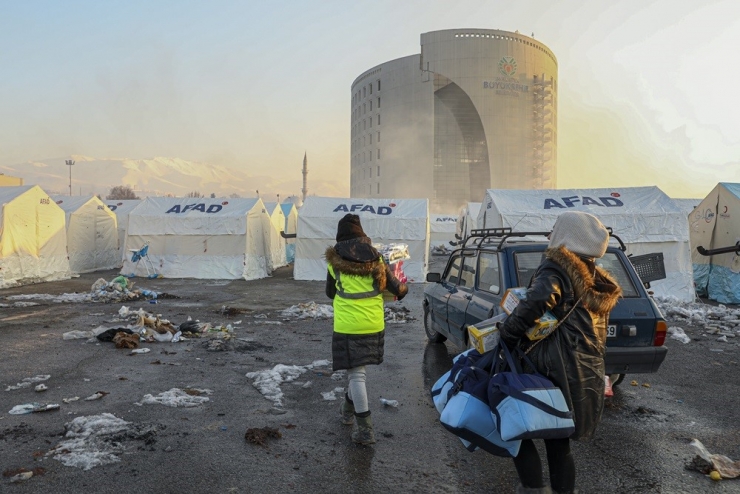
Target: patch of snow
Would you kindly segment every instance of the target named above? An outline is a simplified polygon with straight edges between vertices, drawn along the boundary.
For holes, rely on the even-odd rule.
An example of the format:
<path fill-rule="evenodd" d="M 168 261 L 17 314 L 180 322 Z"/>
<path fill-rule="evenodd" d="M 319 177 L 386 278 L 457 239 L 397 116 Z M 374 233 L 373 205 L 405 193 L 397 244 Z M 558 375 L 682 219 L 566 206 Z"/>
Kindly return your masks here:
<path fill-rule="evenodd" d="M 678 327 L 669 327 L 667 331 L 671 339 L 675 339 L 685 344 L 689 343 L 691 341 L 682 328 Z"/>
<path fill-rule="evenodd" d="M 81 468 L 85 471 L 97 466 L 113 463 L 120 461 L 119 455 L 125 450 L 120 442 L 110 440 L 110 437 L 126 430 L 130 427 L 130 423 L 116 417 L 108 412 L 98 415 L 77 417 L 72 422 L 65 424 L 66 431 L 65 440 L 60 443 L 48 453 L 66 466 Z"/>
<path fill-rule="evenodd" d="M 247 373 L 246 377 L 253 380 L 252 384 L 265 398 L 273 402 L 276 407 L 283 407 L 283 393 L 280 386 L 283 382 L 289 382 L 293 381 L 309 370 L 318 367 L 328 366 L 329 360 L 317 360 L 311 364 L 304 366 L 277 364 L 271 369 Z"/>
<path fill-rule="evenodd" d="M 203 394 L 209 395 L 213 391 L 205 389 L 192 389 L 197 394 L 190 394 L 178 388 L 173 388 L 154 396 L 148 393 L 142 398 L 141 402 L 136 403 L 136 405 L 153 404 L 160 404 L 165 406 L 190 408 L 198 406 L 211 400 L 206 396 L 200 396 Z"/>
<path fill-rule="evenodd" d="M 295 305 L 281 311 L 280 315 L 285 318 L 289 318 L 304 319 L 308 318 L 317 319 L 328 319 L 333 318 L 333 307 L 330 305 L 322 304 L 318 304 L 314 302 L 308 302 Z"/>

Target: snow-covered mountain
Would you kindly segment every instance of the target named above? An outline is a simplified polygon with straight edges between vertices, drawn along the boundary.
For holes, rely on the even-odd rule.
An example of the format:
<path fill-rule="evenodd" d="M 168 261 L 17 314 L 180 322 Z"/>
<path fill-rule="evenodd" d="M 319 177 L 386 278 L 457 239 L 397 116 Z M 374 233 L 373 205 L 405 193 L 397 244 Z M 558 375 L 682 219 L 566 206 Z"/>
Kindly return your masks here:
<path fill-rule="evenodd" d="M 302 186 L 301 163 L 297 162 L 295 169 L 290 175 L 283 169 L 281 176 L 259 175 L 250 175 L 234 168 L 173 158 L 158 157 L 151 159 L 99 159 L 79 155 L 28 162 L 14 165 L 0 166 L 0 173 L 24 178 L 25 185 L 37 184 L 50 194 L 58 193 L 69 194 L 69 168 L 64 162 L 69 159 L 76 161 L 72 168 L 72 195 L 85 195 L 100 194 L 104 197 L 114 185 L 130 185 L 140 197 L 171 194 L 179 197 L 195 191 L 207 196 L 213 193 L 221 197 L 236 193 L 243 197 L 255 197 L 257 189 L 263 198 L 270 200 L 278 193 L 284 198 L 290 195 L 299 195 Z M 347 187 L 337 182 L 316 181 L 312 182 L 309 174 L 309 188 L 311 195 L 328 196 L 343 196 Z M 269 167 L 261 167 L 264 172 Z"/>

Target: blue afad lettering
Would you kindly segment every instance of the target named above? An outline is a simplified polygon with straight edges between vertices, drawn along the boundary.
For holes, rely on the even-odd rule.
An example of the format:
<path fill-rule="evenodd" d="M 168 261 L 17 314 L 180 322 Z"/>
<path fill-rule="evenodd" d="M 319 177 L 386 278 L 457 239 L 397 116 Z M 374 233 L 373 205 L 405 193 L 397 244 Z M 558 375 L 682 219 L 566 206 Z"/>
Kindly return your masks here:
<path fill-rule="evenodd" d="M 625 205 L 621 200 L 614 197 L 600 197 L 596 199 L 586 196 L 579 198 L 579 196 L 560 197 L 562 203 L 555 199 L 547 198 L 544 203 L 544 209 L 560 208 L 562 209 L 575 207 L 580 202 L 581 204 L 586 206 L 591 205 L 601 207 L 621 207 Z"/>
<path fill-rule="evenodd" d="M 332 212 L 353 212 L 357 211 L 362 212 L 366 212 L 379 215 L 390 215 L 392 212 L 392 208 L 387 206 L 379 206 L 376 211 L 374 207 L 370 205 L 358 204 L 353 204 L 349 207 L 345 204 L 339 204 Z"/>
<path fill-rule="evenodd" d="M 223 207 L 222 205 L 214 204 L 210 205 L 207 209 L 205 203 L 200 203 L 198 204 L 189 204 L 182 207 L 182 209 L 180 205 L 175 205 L 166 212 L 166 214 L 171 213 L 183 213 L 189 210 L 198 211 L 206 213 L 216 213 L 220 211 Z"/>

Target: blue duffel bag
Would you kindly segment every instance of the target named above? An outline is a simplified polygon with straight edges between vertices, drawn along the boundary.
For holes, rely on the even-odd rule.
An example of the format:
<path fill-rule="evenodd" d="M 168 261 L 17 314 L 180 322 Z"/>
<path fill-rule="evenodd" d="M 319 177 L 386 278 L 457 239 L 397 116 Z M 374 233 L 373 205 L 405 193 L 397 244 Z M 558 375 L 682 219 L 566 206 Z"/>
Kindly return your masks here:
<path fill-rule="evenodd" d="M 572 410 L 570 411 L 562 391 L 543 375 L 537 373 L 531 374 L 521 372 L 520 366 L 514 360 L 506 345 L 502 342 L 500 345 L 509 367 L 508 371 L 496 373 L 489 381 L 488 394 L 488 403 L 496 418 L 501 438 L 505 440 L 530 439 L 549 439 L 566 438 L 573 434 L 575 427 Z M 521 350 L 517 350 L 519 356 L 533 369 L 536 368 Z"/>
<path fill-rule="evenodd" d="M 448 400 L 450 392 L 454 383 L 454 377 L 464 368 L 468 366 L 473 365 L 481 359 L 482 355 L 475 349 L 469 349 L 457 355 L 453 360 L 453 364 L 452 368 L 440 377 L 431 388 L 431 394 L 436 410 L 441 414 Z"/>
<path fill-rule="evenodd" d="M 474 451 L 479 448 L 497 456 L 512 457 L 518 454 L 521 441 L 502 441 L 497 425 L 497 420 L 487 402 L 487 390 L 492 371 L 496 367 L 497 355 L 494 351 L 485 354 L 477 360 L 475 364 L 465 366 L 456 371 L 452 379 L 452 385 L 449 391 L 447 401 L 441 413 L 440 421 L 445 428 L 460 438 L 463 443 L 469 451 Z"/>

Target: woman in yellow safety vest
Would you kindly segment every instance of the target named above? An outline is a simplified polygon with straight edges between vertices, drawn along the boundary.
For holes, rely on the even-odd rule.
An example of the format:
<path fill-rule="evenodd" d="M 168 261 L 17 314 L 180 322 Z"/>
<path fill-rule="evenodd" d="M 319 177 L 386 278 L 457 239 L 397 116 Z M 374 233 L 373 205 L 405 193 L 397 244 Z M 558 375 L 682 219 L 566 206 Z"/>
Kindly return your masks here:
<path fill-rule="evenodd" d="M 352 441 L 361 444 L 376 443 L 371 419 L 365 383 L 366 379 L 366 365 L 376 365 L 382 363 L 384 350 L 384 312 L 382 291 L 387 290 L 401 300 L 408 292 L 407 286 L 395 277 L 362 228 L 359 216 L 347 213 L 339 222 L 335 245 L 326 250 L 327 269 L 326 295 L 333 300 L 334 318 L 332 345 L 333 371 L 347 369 L 348 389 L 340 409 L 342 424 L 351 425 L 357 420 L 357 428 L 351 433 Z"/>

